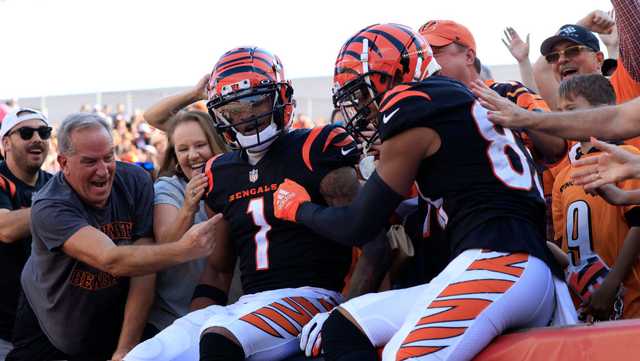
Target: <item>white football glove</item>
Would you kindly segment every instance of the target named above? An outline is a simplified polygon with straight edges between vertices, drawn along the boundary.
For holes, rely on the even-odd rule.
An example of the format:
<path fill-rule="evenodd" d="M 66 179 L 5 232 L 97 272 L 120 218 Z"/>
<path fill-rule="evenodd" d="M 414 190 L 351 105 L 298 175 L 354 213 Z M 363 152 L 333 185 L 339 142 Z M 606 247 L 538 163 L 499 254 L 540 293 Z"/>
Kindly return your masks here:
<path fill-rule="evenodd" d="M 304 352 L 306 357 L 318 357 L 321 353 L 321 330 L 324 323 L 330 315 L 330 312 L 325 312 L 316 314 L 302 329 L 300 335 L 300 349 Z"/>

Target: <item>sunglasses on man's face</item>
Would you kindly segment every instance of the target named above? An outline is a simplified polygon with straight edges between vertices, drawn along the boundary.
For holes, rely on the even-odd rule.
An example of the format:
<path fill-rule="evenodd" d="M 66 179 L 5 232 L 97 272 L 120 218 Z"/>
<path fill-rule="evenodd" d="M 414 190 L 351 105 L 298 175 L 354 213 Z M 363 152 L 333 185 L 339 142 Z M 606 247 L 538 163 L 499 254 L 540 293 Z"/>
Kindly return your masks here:
<path fill-rule="evenodd" d="M 30 140 L 33 136 L 36 131 L 42 140 L 46 140 L 51 137 L 52 127 L 42 126 L 37 128 L 27 127 L 22 127 L 15 130 L 11 132 L 11 134 L 18 133 L 23 140 Z"/>
<path fill-rule="evenodd" d="M 549 64 L 553 64 L 559 61 L 561 55 L 564 55 L 565 58 L 570 59 L 577 57 L 583 50 L 590 51 L 594 50 L 584 45 L 578 45 L 576 46 L 572 46 L 560 51 L 550 53 L 544 56 L 546 60 Z"/>

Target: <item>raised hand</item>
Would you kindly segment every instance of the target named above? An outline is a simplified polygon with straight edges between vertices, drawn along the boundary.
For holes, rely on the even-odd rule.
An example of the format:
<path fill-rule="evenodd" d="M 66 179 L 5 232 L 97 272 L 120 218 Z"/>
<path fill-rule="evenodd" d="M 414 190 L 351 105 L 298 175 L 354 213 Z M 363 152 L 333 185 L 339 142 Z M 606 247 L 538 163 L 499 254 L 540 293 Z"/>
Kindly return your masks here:
<path fill-rule="evenodd" d="M 481 105 L 490 111 L 488 115 L 489 120 L 496 124 L 509 128 L 528 128 L 535 120 L 535 112 L 526 111 L 507 99 L 501 96 L 491 89 L 486 86 L 481 80 L 477 80 L 471 83 L 471 90 L 477 97 Z"/>
<path fill-rule="evenodd" d="M 195 86 L 191 89 L 192 97 L 194 101 L 204 100 L 208 100 L 207 87 L 209 82 L 210 76 L 209 72 L 207 74 L 202 77 Z"/>
<path fill-rule="evenodd" d="M 274 214 L 277 218 L 293 222 L 296 222 L 296 214 L 299 206 L 303 203 L 310 201 L 310 196 L 304 188 L 296 182 L 286 178 L 283 183 L 279 185 L 277 190 L 273 196 L 273 200 Z"/>
<path fill-rule="evenodd" d="M 199 210 L 199 205 L 203 195 L 206 189 L 207 183 L 207 178 L 204 174 L 200 173 L 193 173 L 192 178 L 186 186 L 185 191 L 184 203 L 183 207 L 184 207 L 190 212 L 194 214 Z"/>
<path fill-rule="evenodd" d="M 611 32 L 607 33 L 600 33 L 599 36 L 603 43 L 606 47 L 609 53 L 608 56 L 610 58 L 617 58 L 617 54 L 619 47 L 619 38 L 617 26 L 614 24 L 611 28 Z M 613 10 L 611 10 L 608 14 L 615 22 L 615 14 Z"/>
<path fill-rule="evenodd" d="M 520 63 L 528 59 L 530 46 L 530 34 L 527 34 L 526 41 L 522 40 L 517 32 L 511 27 L 507 27 L 504 31 L 504 38 L 501 39 L 503 43 L 507 48 L 515 59 Z"/>
<path fill-rule="evenodd" d="M 581 25 L 593 32 L 600 34 L 610 34 L 615 26 L 615 20 L 611 17 L 609 13 L 601 10 L 595 10 L 591 12 L 576 24 Z"/>

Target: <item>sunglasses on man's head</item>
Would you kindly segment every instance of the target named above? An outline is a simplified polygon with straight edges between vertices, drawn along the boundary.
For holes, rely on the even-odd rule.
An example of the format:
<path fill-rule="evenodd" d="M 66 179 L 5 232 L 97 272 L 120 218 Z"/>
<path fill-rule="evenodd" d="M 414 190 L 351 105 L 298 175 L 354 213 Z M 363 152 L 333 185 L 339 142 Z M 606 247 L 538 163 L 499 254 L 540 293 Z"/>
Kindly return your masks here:
<path fill-rule="evenodd" d="M 553 52 L 548 54 L 544 56 L 546 60 L 549 64 L 553 64 L 559 61 L 561 55 L 564 55 L 565 58 L 569 59 L 573 58 L 577 56 L 584 50 L 591 51 L 595 51 L 588 46 L 580 45 L 568 47 L 561 51 Z"/>
<path fill-rule="evenodd" d="M 15 130 L 10 133 L 10 135 L 15 133 L 19 133 L 20 137 L 24 140 L 30 140 L 33 136 L 36 131 L 42 140 L 46 140 L 50 138 L 52 133 L 52 128 L 47 126 L 42 126 L 37 128 L 27 127 L 22 127 Z"/>

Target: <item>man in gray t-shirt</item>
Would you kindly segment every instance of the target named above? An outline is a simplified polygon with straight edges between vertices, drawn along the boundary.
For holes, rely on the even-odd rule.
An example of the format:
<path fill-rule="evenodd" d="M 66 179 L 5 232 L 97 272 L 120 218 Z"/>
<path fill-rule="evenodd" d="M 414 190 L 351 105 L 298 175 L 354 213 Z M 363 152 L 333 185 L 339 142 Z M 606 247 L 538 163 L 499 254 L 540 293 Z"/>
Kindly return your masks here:
<path fill-rule="evenodd" d="M 18 308 L 14 333 L 14 350 L 7 356 L 7 360 L 65 359 L 86 360 L 119 360 L 139 342 L 153 298 L 155 272 L 166 267 L 206 256 L 212 251 L 218 218 L 195 225 L 179 241 L 161 245 L 152 245 L 152 216 L 153 188 L 151 179 L 143 169 L 115 161 L 109 125 L 96 114 L 78 113 L 70 116 L 63 122 L 58 135 L 60 172 L 34 196 L 31 223 L 33 238 L 32 253 L 22 273 L 21 281 L 25 296 Z"/>

